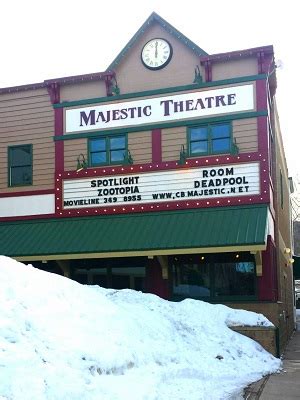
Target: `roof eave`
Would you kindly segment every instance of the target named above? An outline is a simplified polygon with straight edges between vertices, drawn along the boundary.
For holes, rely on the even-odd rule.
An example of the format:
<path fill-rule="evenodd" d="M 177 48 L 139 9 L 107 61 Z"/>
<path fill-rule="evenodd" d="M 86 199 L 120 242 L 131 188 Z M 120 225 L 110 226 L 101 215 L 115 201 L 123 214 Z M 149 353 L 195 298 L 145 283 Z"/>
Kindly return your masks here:
<path fill-rule="evenodd" d="M 214 54 L 210 55 L 202 56 L 200 58 L 200 63 L 202 64 L 208 61 L 220 62 L 225 61 L 231 59 L 235 59 L 239 58 L 255 56 L 260 53 L 264 53 L 265 55 L 274 53 L 274 50 L 272 45 L 267 45 L 269 46 L 264 46 L 260 47 L 241 50 L 223 53 Z"/>

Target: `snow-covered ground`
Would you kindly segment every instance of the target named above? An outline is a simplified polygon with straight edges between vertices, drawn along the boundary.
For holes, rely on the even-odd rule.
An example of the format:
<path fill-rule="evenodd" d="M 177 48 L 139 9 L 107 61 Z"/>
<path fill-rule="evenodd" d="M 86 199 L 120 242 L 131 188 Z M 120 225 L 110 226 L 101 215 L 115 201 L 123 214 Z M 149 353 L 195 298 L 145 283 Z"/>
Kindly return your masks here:
<path fill-rule="evenodd" d="M 280 361 L 265 351 L 259 344 L 229 329 L 228 325 L 271 325 L 269 321 L 261 315 L 188 299 L 178 303 L 169 302 L 150 294 L 144 294 L 130 290 L 108 290 L 95 286 L 85 286 L 63 277 L 38 270 L 5 257 L 0 257 L 0 400 L 7 400 L 200 400 L 237 398 L 246 385 L 280 368 Z"/>

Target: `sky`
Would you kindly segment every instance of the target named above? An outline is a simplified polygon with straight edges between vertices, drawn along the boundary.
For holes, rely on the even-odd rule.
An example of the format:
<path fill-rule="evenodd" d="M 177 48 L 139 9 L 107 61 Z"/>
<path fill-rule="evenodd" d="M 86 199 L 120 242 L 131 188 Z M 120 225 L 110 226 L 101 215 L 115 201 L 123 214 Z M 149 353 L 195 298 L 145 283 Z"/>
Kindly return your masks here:
<path fill-rule="evenodd" d="M 0 26 L 1 50 L 0 88 L 38 82 L 59 77 L 104 71 L 154 10 L 158 14 L 208 53 L 212 54 L 268 45 L 274 45 L 275 59 L 280 67 L 277 70 L 277 102 L 283 139 L 290 176 L 300 179 L 300 161 L 299 163 L 300 133 L 297 128 L 298 100 L 300 88 L 298 64 L 300 60 L 299 51 L 300 25 L 295 0 L 258 0 L 246 1 L 238 0 L 183 1 L 163 0 L 119 0 L 109 1 L 99 0 L 45 0 L 9 0 L 1 3 L 1 22 Z"/>

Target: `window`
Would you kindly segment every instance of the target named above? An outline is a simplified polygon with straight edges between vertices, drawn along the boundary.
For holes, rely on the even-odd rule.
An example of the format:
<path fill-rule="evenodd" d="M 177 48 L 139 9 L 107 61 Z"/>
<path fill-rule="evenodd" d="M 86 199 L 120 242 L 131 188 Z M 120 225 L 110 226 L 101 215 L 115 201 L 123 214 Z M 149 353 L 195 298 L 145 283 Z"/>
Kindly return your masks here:
<path fill-rule="evenodd" d="M 105 288 L 124 289 L 128 288 L 141 291 L 146 291 L 146 272 L 147 258 L 143 257 L 127 257 L 125 258 L 119 258 L 72 260 L 71 264 L 72 272 L 72 278 L 81 283 L 84 284 L 98 285 Z"/>
<path fill-rule="evenodd" d="M 9 186 L 17 186 L 32 185 L 32 145 L 21 145 L 19 146 L 13 146 L 8 148 L 8 158 L 9 180 Z"/>
<path fill-rule="evenodd" d="M 218 124 L 202 126 L 194 127 L 189 128 L 189 133 L 188 137 L 189 143 L 189 156 L 198 156 L 210 154 L 214 154 L 227 153 L 231 152 L 231 126 L 228 122 L 223 124 Z"/>
<path fill-rule="evenodd" d="M 172 258 L 172 276 L 173 296 L 174 300 L 188 297 L 205 299 L 209 301 L 213 301 L 247 299 L 255 299 L 256 291 L 256 273 L 254 256 L 248 252 L 232 253 L 209 254 L 185 256 L 176 256 Z"/>
<path fill-rule="evenodd" d="M 109 136 L 92 139 L 89 140 L 89 160 L 91 166 L 95 166 L 109 164 L 118 164 L 123 163 L 127 155 L 127 144 L 126 135 L 120 135 L 118 136 Z"/>

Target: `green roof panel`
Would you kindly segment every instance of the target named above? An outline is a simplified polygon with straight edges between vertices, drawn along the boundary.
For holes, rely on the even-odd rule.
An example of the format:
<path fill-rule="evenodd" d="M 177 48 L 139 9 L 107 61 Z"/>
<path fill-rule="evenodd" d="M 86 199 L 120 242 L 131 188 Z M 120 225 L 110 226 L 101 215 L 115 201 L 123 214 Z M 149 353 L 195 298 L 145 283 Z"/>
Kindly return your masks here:
<path fill-rule="evenodd" d="M 16 257 L 47 255 L 59 255 L 97 253 L 132 252 L 155 250 L 166 250 L 217 247 L 265 245 L 267 228 L 267 205 L 248 206 L 172 211 L 156 213 L 135 214 L 54 219 L 32 220 L 12 222 L 2 222 L 0 226 L 0 254 Z"/>

